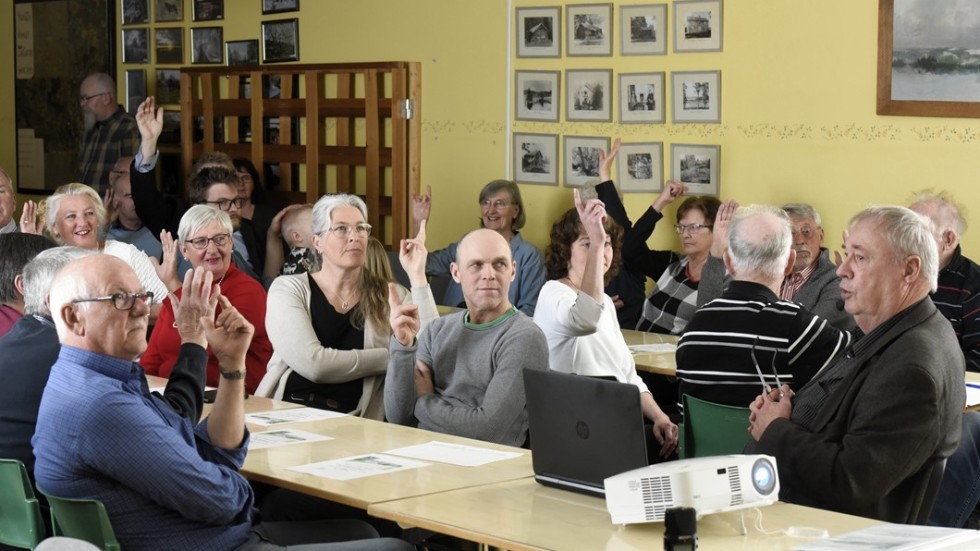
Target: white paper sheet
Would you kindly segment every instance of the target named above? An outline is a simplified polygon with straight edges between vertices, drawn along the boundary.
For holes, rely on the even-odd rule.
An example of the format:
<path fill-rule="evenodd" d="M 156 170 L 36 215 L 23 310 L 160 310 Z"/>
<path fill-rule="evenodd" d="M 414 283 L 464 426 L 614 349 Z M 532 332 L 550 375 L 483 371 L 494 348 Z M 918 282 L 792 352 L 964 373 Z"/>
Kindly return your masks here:
<path fill-rule="evenodd" d="M 291 429 L 283 428 L 260 432 L 250 432 L 249 450 L 253 450 L 286 445 L 310 442 L 331 440 L 334 438 L 324 435 Z"/>
<path fill-rule="evenodd" d="M 977 531 L 927 526 L 918 526 L 895 524 L 881 524 L 836 536 L 828 539 L 816 540 L 799 545 L 794 550 L 799 551 L 898 551 L 950 549 L 977 549 L 972 545 L 965 542 L 975 543 L 980 536 Z"/>
<path fill-rule="evenodd" d="M 966 385 L 966 407 L 974 406 L 980 404 L 980 383 L 971 383 L 967 382 Z"/>
<path fill-rule="evenodd" d="M 264 426 L 270 426 L 289 423 L 315 421 L 346 416 L 345 414 L 313 408 L 301 407 L 300 408 L 277 410 L 265 412 L 246 414 L 245 419 L 246 423 Z"/>
<path fill-rule="evenodd" d="M 348 480 L 400 471 L 427 466 L 429 464 L 388 455 L 380 454 L 367 454 L 328 461 L 292 467 L 288 469 L 295 471 L 335 480 Z"/>
<path fill-rule="evenodd" d="M 642 344 L 629 346 L 630 351 L 635 354 L 640 353 L 674 353 L 677 347 L 676 344 L 670 343 L 655 343 L 651 344 Z"/>
<path fill-rule="evenodd" d="M 476 467 L 499 461 L 511 459 L 522 456 L 520 452 L 507 452 L 478 447 L 434 441 L 428 443 L 384 451 L 384 453 L 469 467 Z"/>

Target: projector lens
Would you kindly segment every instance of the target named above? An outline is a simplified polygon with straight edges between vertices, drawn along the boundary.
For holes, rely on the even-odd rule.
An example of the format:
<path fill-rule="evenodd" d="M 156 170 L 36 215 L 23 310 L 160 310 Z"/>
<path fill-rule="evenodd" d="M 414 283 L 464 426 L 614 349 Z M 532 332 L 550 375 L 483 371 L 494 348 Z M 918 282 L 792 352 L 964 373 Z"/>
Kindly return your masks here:
<path fill-rule="evenodd" d="M 762 495 L 768 495 L 773 491 L 776 484 L 776 474 L 775 469 L 771 462 L 766 459 L 757 459 L 752 467 L 752 479 L 755 489 Z"/>

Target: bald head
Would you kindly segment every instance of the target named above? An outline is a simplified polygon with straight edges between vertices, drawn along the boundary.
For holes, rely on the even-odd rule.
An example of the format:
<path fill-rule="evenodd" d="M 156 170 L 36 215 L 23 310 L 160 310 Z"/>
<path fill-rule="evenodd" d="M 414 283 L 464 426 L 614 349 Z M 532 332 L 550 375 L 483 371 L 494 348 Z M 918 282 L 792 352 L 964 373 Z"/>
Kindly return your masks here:
<path fill-rule="evenodd" d="M 484 323 L 494 320 L 512 307 L 509 297 L 509 288 L 516 275 L 516 266 L 513 260 L 509 242 L 496 231 L 489 229 L 478 229 L 467 234 L 460 242 L 457 249 L 456 260 L 451 266 L 451 272 L 455 281 L 461 285 L 471 320 L 475 323 Z"/>
<path fill-rule="evenodd" d="M 79 96 L 80 105 L 84 111 L 91 113 L 98 122 L 107 119 L 117 110 L 115 81 L 110 76 L 104 73 L 94 73 L 84 79 L 79 90 Z"/>
<path fill-rule="evenodd" d="M 738 209 L 728 229 L 729 247 L 726 257 L 726 265 L 736 280 L 754 281 L 772 288 L 777 292 L 784 276 L 791 272 L 796 257 L 792 249 L 792 228 L 789 218 L 783 210 L 769 205 L 750 205 Z"/>
<path fill-rule="evenodd" d="M 961 236 L 965 233 L 967 226 L 963 207 L 947 193 L 942 191 L 938 192 L 927 191 L 916 194 L 909 209 L 926 217 L 931 221 L 938 248 L 940 269 L 949 264 L 960 241 Z"/>

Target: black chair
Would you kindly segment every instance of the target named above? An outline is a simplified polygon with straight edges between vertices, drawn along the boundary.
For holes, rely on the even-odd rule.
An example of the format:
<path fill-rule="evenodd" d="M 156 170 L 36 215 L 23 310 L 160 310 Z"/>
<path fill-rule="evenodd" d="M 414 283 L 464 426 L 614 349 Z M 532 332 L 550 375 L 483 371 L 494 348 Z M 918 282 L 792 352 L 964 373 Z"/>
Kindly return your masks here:
<path fill-rule="evenodd" d="M 931 513 L 945 470 L 946 458 L 933 458 L 926 462 L 924 466 L 916 473 L 902 482 L 887 496 L 882 500 L 883 510 L 883 519 L 892 522 L 919 525 L 925 525 Z M 889 499 L 893 496 L 908 496 L 903 499 Z"/>

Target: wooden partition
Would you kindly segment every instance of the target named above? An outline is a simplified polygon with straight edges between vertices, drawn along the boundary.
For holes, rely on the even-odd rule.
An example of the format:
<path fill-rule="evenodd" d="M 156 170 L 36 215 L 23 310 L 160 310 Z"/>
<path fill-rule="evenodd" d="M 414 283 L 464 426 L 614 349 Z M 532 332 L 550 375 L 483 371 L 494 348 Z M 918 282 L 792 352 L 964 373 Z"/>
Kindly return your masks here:
<path fill-rule="evenodd" d="M 418 192 L 420 173 L 420 123 L 421 103 L 420 64 L 411 62 L 372 63 L 181 68 L 181 128 L 185 129 L 180 153 L 184 172 L 188 173 L 194 159 L 206 152 L 221 151 L 233 157 L 249 157 L 275 193 L 286 196 L 295 202 L 314 202 L 324 193 L 346 192 L 359 195 L 367 202 L 373 234 L 390 248 L 409 233 L 410 195 Z"/>

